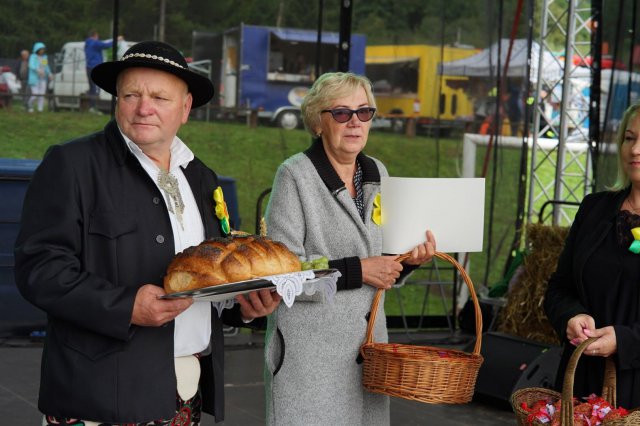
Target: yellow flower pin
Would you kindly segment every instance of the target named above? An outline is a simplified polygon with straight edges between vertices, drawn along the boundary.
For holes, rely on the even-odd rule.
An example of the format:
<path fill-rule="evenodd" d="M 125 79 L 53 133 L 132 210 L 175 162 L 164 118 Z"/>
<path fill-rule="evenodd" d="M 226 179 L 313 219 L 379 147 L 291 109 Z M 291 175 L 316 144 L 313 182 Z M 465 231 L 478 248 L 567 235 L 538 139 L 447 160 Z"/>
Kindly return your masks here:
<path fill-rule="evenodd" d="M 382 219 L 381 197 L 381 193 L 378 193 L 375 197 L 373 202 L 374 208 L 372 214 L 372 219 L 375 224 L 379 226 L 381 225 Z"/>
<path fill-rule="evenodd" d="M 634 240 L 631 244 L 628 250 L 634 253 L 635 254 L 640 254 L 640 227 L 636 227 L 630 230 L 633 236 Z"/>
<path fill-rule="evenodd" d="M 216 216 L 220 221 L 222 229 L 225 234 L 230 234 L 230 228 L 229 215 L 226 203 L 224 199 L 222 188 L 219 186 L 213 191 L 213 198 L 215 202 L 215 210 Z"/>

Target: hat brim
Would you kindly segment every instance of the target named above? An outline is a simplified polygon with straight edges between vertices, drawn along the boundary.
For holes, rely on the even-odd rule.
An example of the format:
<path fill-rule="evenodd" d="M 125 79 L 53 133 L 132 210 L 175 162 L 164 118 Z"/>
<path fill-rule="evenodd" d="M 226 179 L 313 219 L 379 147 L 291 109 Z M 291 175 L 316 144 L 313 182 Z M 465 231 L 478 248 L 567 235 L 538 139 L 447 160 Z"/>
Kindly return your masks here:
<path fill-rule="evenodd" d="M 101 88 L 112 95 L 117 96 L 116 84 L 118 76 L 125 69 L 137 67 L 151 68 L 165 71 L 178 77 L 186 83 L 193 98 L 192 109 L 201 106 L 209 102 L 214 94 L 214 88 L 212 82 L 206 77 L 196 73 L 190 70 L 186 70 L 172 65 L 141 60 L 130 59 L 126 61 L 105 62 L 95 67 L 91 73 L 91 79 Z"/>

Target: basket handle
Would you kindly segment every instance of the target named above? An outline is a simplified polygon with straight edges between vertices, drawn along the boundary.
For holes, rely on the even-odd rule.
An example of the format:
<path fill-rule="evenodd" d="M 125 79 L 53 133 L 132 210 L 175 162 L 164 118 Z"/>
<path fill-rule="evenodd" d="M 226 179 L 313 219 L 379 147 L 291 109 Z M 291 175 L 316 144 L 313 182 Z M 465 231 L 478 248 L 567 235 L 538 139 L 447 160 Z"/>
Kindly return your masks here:
<path fill-rule="evenodd" d="M 574 425 L 573 416 L 574 418 L 573 395 L 574 379 L 576 367 L 580 357 L 586 348 L 588 346 L 598 338 L 593 337 L 587 339 L 577 346 L 570 358 L 566 369 L 563 383 L 561 411 L 562 425 Z M 611 357 L 606 357 L 605 362 L 605 366 L 603 387 L 601 396 L 616 408 L 616 374 L 615 363 Z"/>
<path fill-rule="evenodd" d="M 435 252 L 434 256 L 450 263 L 458 270 L 468 288 L 474 304 L 475 310 L 476 340 L 473 352 L 474 355 L 479 355 L 481 346 L 482 336 L 482 317 L 478 299 L 472 282 L 465 269 L 451 256 L 445 253 L 439 252 Z M 366 339 L 360 349 L 361 356 L 365 358 L 364 347 L 373 343 L 373 332 L 378 311 L 378 307 L 381 297 L 385 290 L 381 288 L 377 290 L 373 300 L 367 327 Z M 404 254 L 395 259 L 400 262 L 410 256 L 410 254 Z"/>

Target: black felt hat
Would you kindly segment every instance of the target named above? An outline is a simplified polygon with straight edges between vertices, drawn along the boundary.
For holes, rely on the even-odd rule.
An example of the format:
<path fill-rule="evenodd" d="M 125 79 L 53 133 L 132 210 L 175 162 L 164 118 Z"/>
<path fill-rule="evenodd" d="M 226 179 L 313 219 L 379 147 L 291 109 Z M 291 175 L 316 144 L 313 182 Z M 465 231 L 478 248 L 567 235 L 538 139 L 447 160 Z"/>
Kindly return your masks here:
<path fill-rule="evenodd" d="M 172 74 L 185 81 L 193 98 L 193 108 L 206 104 L 212 97 L 214 93 L 214 87 L 209 78 L 190 70 L 185 59 L 178 50 L 166 43 L 155 41 L 144 41 L 134 45 L 128 49 L 120 60 L 102 63 L 94 68 L 91 73 L 91 78 L 98 86 L 112 95 L 117 96 L 116 89 L 116 83 L 119 73 L 127 68 L 140 67 L 158 69 Z"/>

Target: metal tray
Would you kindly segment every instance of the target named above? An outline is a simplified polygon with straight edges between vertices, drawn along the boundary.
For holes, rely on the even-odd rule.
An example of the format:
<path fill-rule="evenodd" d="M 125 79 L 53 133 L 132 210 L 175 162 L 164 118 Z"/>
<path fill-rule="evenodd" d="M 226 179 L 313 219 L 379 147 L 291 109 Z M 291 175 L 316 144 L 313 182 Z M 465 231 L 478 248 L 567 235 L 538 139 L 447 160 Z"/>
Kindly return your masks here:
<path fill-rule="evenodd" d="M 228 299 L 240 294 L 267 288 L 271 288 L 275 289 L 276 287 L 270 280 L 262 278 L 256 278 L 254 279 L 218 285 L 180 292 L 173 293 L 161 296 L 160 299 L 168 299 L 185 298 L 189 297 L 200 300 L 219 301 Z M 315 277 L 314 279 L 319 278 L 329 275 L 337 271 L 337 269 L 320 269 L 313 270 Z M 275 275 L 272 277 L 277 277 L 280 275 Z"/>

